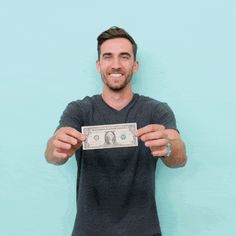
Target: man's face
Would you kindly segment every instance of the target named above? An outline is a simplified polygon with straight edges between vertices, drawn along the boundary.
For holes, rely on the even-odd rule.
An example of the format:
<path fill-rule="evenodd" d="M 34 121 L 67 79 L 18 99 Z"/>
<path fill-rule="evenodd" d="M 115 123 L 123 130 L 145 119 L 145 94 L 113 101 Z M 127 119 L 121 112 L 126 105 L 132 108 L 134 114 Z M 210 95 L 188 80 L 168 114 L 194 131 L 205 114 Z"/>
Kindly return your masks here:
<path fill-rule="evenodd" d="M 138 70 L 138 62 L 134 60 L 133 50 L 132 45 L 130 41 L 124 38 L 117 38 L 113 39 L 110 39 L 104 42 L 101 46 L 101 51 L 99 60 L 97 60 L 96 65 L 97 69 L 100 73 L 103 81 L 105 85 L 109 88 L 114 91 L 119 91 L 126 87 L 127 84 L 129 84 L 133 74 Z"/>

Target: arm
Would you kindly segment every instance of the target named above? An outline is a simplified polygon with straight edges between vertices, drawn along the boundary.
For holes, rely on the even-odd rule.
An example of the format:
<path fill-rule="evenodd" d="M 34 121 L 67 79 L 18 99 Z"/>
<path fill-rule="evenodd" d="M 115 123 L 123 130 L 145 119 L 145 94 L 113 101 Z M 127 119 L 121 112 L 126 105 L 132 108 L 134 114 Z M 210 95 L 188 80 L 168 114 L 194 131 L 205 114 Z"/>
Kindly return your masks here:
<path fill-rule="evenodd" d="M 75 129 L 73 128 L 67 127 L 63 127 L 59 129 L 55 132 L 55 133 L 48 141 L 45 153 L 45 157 L 48 162 L 56 165 L 60 165 L 65 163 L 75 152 L 81 145 L 83 140 L 84 141 L 85 140 L 85 136 Z"/>
<path fill-rule="evenodd" d="M 172 144 L 171 145 L 171 153 L 169 157 L 166 157 L 166 153 L 161 159 L 166 166 L 171 167 L 182 167 L 186 164 L 187 160 L 185 145 L 181 138 L 179 134 L 176 130 L 171 129 L 167 129 L 164 131 L 166 131 L 168 139 L 168 143 Z"/>
<path fill-rule="evenodd" d="M 145 146 L 149 147 L 151 150 L 152 155 L 155 157 L 160 157 L 165 165 L 169 167 L 175 168 L 176 167 L 181 167 L 185 165 L 187 161 L 185 146 L 183 142 L 180 137 L 179 133 L 175 130 L 171 129 L 165 129 L 165 127 L 161 125 L 153 124 L 145 126 L 137 131 L 137 135 L 145 144 Z M 164 157 L 167 155 L 168 151 L 168 144 L 171 144 L 171 153 L 169 157 Z"/>

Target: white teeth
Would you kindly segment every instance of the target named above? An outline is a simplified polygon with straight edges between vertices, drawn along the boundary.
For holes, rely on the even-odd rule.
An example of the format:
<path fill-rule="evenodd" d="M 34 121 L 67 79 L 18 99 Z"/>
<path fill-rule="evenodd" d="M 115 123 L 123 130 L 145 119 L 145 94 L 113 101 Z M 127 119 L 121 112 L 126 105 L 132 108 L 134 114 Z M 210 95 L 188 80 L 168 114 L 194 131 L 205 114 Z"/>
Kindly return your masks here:
<path fill-rule="evenodd" d="M 119 77 L 123 75 L 121 74 L 110 74 L 110 76 L 115 77 Z"/>

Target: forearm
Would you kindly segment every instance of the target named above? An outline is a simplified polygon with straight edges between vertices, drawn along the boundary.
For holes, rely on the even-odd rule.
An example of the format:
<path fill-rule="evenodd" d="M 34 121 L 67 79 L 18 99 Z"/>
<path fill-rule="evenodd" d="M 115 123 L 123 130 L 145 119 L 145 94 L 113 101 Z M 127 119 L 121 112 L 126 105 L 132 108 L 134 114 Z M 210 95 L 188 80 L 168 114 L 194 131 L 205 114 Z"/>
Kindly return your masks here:
<path fill-rule="evenodd" d="M 169 157 L 167 157 L 161 158 L 164 164 L 169 167 L 173 168 L 182 167 L 186 164 L 187 160 L 187 158 L 185 146 L 184 142 L 179 138 L 175 139 L 170 139 L 171 149 L 171 153 Z"/>

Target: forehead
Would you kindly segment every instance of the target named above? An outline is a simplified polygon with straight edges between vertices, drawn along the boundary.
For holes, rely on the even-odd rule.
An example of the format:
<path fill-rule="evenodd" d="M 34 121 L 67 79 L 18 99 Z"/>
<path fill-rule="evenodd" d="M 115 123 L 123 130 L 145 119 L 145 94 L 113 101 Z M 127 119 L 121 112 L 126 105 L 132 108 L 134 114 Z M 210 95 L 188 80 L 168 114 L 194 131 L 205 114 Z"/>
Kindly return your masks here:
<path fill-rule="evenodd" d="M 101 49 L 101 54 L 109 52 L 110 53 L 128 52 L 128 53 L 132 54 L 133 50 L 131 42 L 128 39 L 124 38 L 113 38 L 115 39 L 110 39 L 105 41 L 101 46 L 100 51 Z"/>

